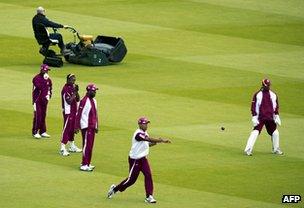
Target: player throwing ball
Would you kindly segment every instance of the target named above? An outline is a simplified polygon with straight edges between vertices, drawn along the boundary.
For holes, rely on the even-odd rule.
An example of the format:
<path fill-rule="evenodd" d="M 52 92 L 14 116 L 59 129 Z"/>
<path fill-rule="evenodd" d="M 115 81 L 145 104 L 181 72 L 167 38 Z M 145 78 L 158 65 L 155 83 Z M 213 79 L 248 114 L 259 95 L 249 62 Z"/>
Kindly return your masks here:
<path fill-rule="evenodd" d="M 108 198 L 112 198 L 114 194 L 118 191 L 122 192 L 130 186 L 134 184 L 138 177 L 140 172 L 142 172 L 144 176 L 145 180 L 145 185 L 146 195 L 145 202 L 150 203 L 157 203 L 153 196 L 153 183 L 151 171 L 147 157 L 149 153 L 149 147 L 157 144 L 158 143 L 171 143 L 170 139 L 165 139 L 161 138 L 157 139 L 151 138 L 147 132 L 148 124 L 150 122 L 146 117 L 142 117 L 138 119 L 138 124 L 139 128 L 135 132 L 132 138 L 132 144 L 128 159 L 129 163 L 129 176 L 118 185 L 111 185 L 107 196 Z"/>

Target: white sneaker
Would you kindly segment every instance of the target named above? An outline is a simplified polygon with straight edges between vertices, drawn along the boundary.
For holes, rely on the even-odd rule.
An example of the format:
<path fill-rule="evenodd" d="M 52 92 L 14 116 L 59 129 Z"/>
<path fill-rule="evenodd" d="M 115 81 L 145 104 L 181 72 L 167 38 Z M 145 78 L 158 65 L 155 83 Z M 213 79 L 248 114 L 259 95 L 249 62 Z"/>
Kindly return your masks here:
<path fill-rule="evenodd" d="M 145 202 L 150 203 L 156 203 L 156 201 L 152 195 L 149 195 L 149 197 L 145 198 Z"/>
<path fill-rule="evenodd" d="M 69 156 L 70 155 L 69 152 L 65 149 L 61 149 L 60 152 L 61 155 L 64 156 Z"/>
<path fill-rule="evenodd" d="M 244 154 L 248 156 L 252 156 L 252 152 L 249 150 L 245 151 L 244 150 Z"/>
<path fill-rule="evenodd" d="M 114 195 L 115 194 L 114 189 L 116 186 L 113 184 L 112 184 L 109 189 L 107 196 L 110 200 Z"/>
<path fill-rule="evenodd" d="M 41 136 L 46 138 L 50 138 L 50 135 L 45 132 L 41 134 Z"/>
<path fill-rule="evenodd" d="M 41 135 L 39 133 L 35 133 L 37 134 L 33 135 L 34 138 L 39 139 L 41 138 Z"/>
<path fill-rule="evenodd" d="M 90 164 L 89 163 L 89 168 L 93 170 L 95 167 L 96 166 L 94 166 Z"/>
<path fill-rule="evenodd" d="M 79 148 L 75 145 L 71 145 L 69 148 L 69 152 L 73 152 L 78 153 L 82 152 L 82 149 Z"/>
<path fill-rule="evenodd" d="M 81 171 L 85 171 L 90 172 L 94 170 L 92 169 L 87 165 L 81 165 L 80 168 Z"/>
<path fill-rule="evenodd" d="M 272 153 L 279 155 L 283 155 L 284 153 L 278 148 L 277 150 Z"/>

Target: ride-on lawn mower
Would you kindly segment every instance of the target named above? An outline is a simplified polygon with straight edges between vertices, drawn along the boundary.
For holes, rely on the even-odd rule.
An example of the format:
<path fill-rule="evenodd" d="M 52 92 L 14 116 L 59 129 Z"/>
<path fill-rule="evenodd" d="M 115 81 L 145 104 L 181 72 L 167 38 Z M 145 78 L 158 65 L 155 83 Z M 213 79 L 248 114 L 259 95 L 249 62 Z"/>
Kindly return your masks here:
<path fill-rule="evenodd" d="M 74 37 L 74 41 L 70 42 L 65 45 L 65 50 L 63 55 L 66 61 L 70 63 L 85 65 L 94 66 L 102 66 L 111 64 L 121 62 L 127 53 L 127 49 L 125 45 L 123 39 L 119 38 L 99 35 L 93 42 L 93 35 L 80 35 L 74 28 L 70 27 L 66 29 L 68 29 L 73 33 Z M 49 64 L 50 66 L 54 66 L 59 67 L 63 65 L 59 65 L 62 61 L 61 57 L 55 54 L 54 50 L 48 50 L 45 56 L 43 63 Z M 77 44 L 76 39 L 80 40 Z"/>
<path fill-rule="evenodd" d="M 85 65 L 96 66 L 108 65 L 112 63 L 116 63 L 121 62 L 127 53 L 127 49 L 125 45 L 123 40 L 120 38 L 105 36 L 100 35 L 93 41 L 93 35 L 81 35 L 73 28 L 68 28 L 73 32 L 74 36 L 74 42 L 66 43 L 66 49 L 67 53 L 64 56 L 66 61 L 72 63 Z M 76 38 L 80 41 L 76 44 Z"/>

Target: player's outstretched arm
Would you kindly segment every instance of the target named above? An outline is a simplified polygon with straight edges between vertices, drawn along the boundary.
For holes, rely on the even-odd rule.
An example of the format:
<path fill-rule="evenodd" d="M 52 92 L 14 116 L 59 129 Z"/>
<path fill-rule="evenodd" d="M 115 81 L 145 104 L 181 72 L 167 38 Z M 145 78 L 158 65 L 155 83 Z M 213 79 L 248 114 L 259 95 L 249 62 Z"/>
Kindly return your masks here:
<path fill-rule="evenodd" d="M 171 140 L 163 138 L 157 138 L 159 139 L 148 137 L 149 142 L 154 143 L 171 143 Z"/>
<path fill-rule="evenodd" d="M 162 141 L 162 143 L 171 143 L 171 140 L 170 139 L 160 138 Z"/>

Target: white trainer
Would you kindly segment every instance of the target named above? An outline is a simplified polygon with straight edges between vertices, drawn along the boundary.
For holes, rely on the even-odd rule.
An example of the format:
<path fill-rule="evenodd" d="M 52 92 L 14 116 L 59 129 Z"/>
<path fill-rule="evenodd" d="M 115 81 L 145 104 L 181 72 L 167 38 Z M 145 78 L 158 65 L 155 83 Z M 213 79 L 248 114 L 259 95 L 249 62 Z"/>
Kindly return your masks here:
<path fill-rule="evenodd" d="M 68 156 L 71 154 L 65 149 L 61 149 L 60 152 L 61 155 L 64 156 Z"/>
<path fill-rule="evenodd" d="M 114 195 L 115 194 L 114 189 L 116 186 L 113 184 L 112 184 L 109 189 L 107 196 L 107 198 L 111 199 Z"/>
<path fill-rule="evenodd" d="M 245 151 L 244 150 L 244 154 L 248 156 L 252 156 L 252 152 L 249 150 Z"/>
<path fill-rule="evenodd" d="M 92 169 L 87 165 L 81 165 L 80 168 L 81 171 L 85 171 L 90 172 L 94 170 Z"/>
<path fill-rule="evenodd" d="M 145 198 L 145 202 L 150 203 L 156 203 L 156 201 L 152 195 L 149 195 L 149 197 Z"/>
<path fill-rule="evenodd" d="M 82 152 L 82 149 L 79 148 L 74 144 L 69 147 L 69 152 L 79 153 Z"/>
<path fill-rule="evenodd" d="M 34 138 L 39 139 L 41 138 L 41 135 L 38 133 L 37 133 L 33 135 Z"/>
<path fill-rule="evenodd" d="M 50 138 L 50 135 L 45 132 L 41 134 L 41 136 L 46 138 Z"/>
<path fill-rule="evenodd" d="M 94 166 L 90 164 L 89 163 L 89 168 L 93 170 L 95 167 L 96 166 Z"/>
<path fill-rule="evenodd" d="M 272 153 L 279 155 L 283 155 L 284 153 L 278 148 L 277 150 Z"/>

